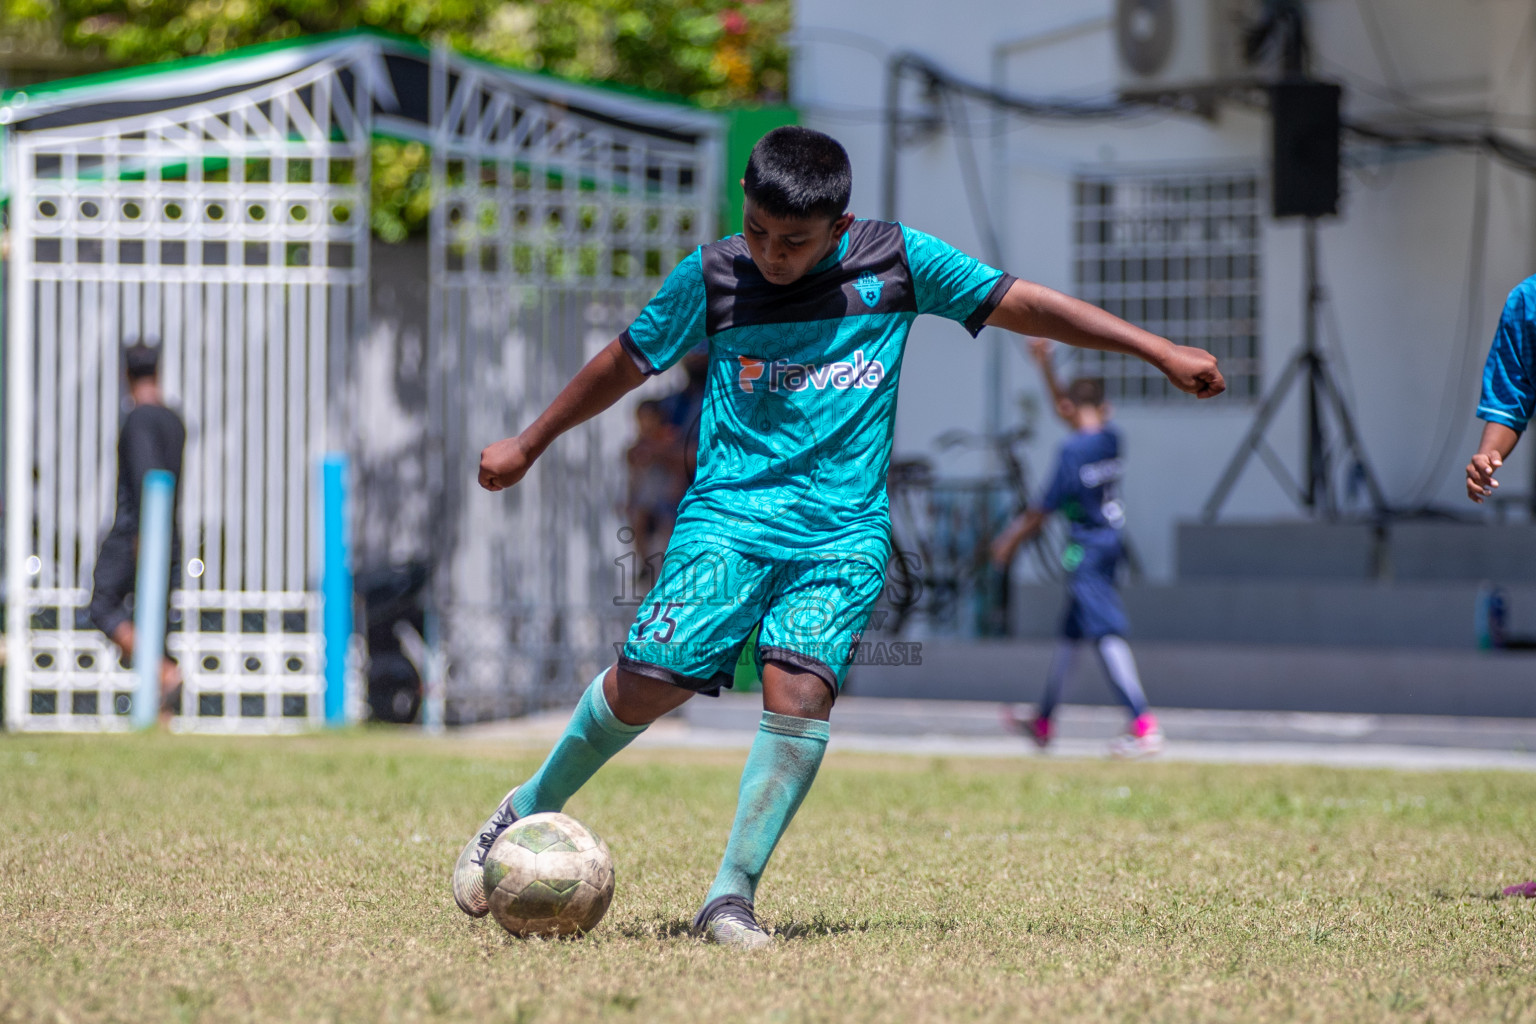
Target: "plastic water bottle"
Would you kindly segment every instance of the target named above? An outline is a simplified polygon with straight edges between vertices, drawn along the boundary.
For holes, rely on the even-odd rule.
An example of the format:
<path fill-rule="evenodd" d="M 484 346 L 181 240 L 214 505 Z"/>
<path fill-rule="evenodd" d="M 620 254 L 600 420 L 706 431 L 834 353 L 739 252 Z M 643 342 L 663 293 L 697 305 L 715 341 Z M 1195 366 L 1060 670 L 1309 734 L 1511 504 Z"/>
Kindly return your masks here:
<path fill-rule="evenodd" d="M 1476 600 L 1475 615 L 1475 626 L 1478 649 L 1488 650 L 1504 647 L 1504 631 L 1506 612 L 1506 603 L 1502 589 L 1490 583 L 1485 582 L 1479 588 Z"/>

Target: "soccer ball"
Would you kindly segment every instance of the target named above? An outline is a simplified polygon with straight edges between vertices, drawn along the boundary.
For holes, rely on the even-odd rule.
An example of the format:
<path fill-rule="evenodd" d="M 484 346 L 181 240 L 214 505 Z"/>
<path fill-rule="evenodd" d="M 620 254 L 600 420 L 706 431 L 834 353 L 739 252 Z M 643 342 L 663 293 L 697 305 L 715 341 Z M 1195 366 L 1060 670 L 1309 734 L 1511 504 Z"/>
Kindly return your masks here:
<path fill-rule="evenodd" d="M 579 821 L 559 813 L 548 812 L 530 815 L 515 822 L 500 835 L 487 854 L 484 863 L 484 880 L 491 916 L 509 932 L 518 936 L 561 936 L 588 932 L 600 922 L 611 902 L 614 890 L 614 873 L 611 855 L 604 841 Z"/>

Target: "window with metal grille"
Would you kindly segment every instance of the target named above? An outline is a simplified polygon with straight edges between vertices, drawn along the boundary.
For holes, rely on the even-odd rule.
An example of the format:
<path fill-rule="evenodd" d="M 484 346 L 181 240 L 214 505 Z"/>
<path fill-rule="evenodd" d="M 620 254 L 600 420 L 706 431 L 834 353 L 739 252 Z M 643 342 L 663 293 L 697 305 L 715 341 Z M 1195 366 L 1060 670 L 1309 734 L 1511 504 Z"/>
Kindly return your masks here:
<path fill-rule="evenodd" d="M 1179 173 L 1081 173 L 1074 188 L 1074 282 L 1077 296 L 1177 343 L 1203 348 L 1218 356 L 1232 397 L 1253 398 L 1259 394 L 1260 309 L 1259 204 L 1257 177 L 1250 171 Z M 1161 401 L 1179 394 L 1156 369 L 1136 358 L 1076 349 L 1076 375 L 1103 377 L 1108 398 L 1121 401 Z"/>

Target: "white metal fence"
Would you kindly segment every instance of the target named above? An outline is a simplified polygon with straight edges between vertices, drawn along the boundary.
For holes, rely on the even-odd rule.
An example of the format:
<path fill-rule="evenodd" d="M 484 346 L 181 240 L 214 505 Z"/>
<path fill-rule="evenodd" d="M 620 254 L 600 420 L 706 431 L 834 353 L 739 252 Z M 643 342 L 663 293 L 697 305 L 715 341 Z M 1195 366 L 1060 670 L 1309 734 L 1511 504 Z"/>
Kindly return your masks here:
<path fill-rule="evenodd" d="M 427 413 L 420 443 L 429 450 L 435 643 L 445 657 L 451 718 L 465 720 L 516 713 L 582 681 L 606 661 L 631 609 L 616 601 L 617 513 L 626 422 L 612 416 L 568 439 L 510 496 L 478 492 L 472 471 L 480 447 L 525 425 L 589 356 L 619 333 L 681 255 L 713 235 L 722 125 L 706 113 L 585 89 L 367 35 L 180 72 L 187 98 L 176 100 L 177 74 L 53 104 L 51 116 L 21 124 L 17 110 L 2 108 L 12 247 L 8 267 L 6 462 L 7 727 L 23 729 L 126 729 L 130 676 L 86 618 L 93 563 L 112 514 L 123 388 L 120 352 L 127 337 L 160 338 L 164 390 L 189 427 L 178 513 L 183 565 L 168 646 L 186 678 L 181 729 L 268 732 L 315 725 L 323 714 L 315 460 L 322 450 L 352 447 L 358 390 L 347 358 L 368 317 L 370 136 L 376 131 L 418 138 L 434 147 Z M 136 103 L 149 108 L 104 119 L 79 112 L 83 106 L 118 113 Z M 389 503 L 391 495 L 362 493 L 360 501 Z"/>
<path fill-rule="evenodd" d="M 633 608 L 623 603 L 615 561 L 627 548 L 617 540 L 623 478 L 621 441 L 632 429 L 615 411 L 547 451 L 526 481 L 508 494 L 480 492 L 473 473 L 481 447 L 528 424 L 587 360 L 620 333 L 680 258 L 713 235 L 720 157 L 711 119 L 676 112 L 662 123 L 623 116 L 623 109 L 593 109 L 593 97 L 555 96 L 474 65 L 453 66 L 441 57 L 433 63 L 433 171 L 437 195 L 431 237 L 432 350 L 436 363 L 430 403 L 433 434 L 441 447 L 435 594 L 450 673 L 447 689 L 450 721 L 498 717 L 537 706 L 615 660 L 609 642 L 622 637 Z"/>
<path fill-rule="evenodd" d="M 182 728 L 267 731 L 311 724 L 319 718 L 323 663 L 316 598 L 314 460 L 326 443 L 327 421 L 342 414 L 326 396 L 366 291 L 368 134 L 340 74 L 346 63 L 331 59 L 256 88 L 171 111 L 15 133 L 10 141 L 11 231 L 7 452 L 8 717 L 14 728 L 111 729 L 126 726 L 128 679 L 111 645 L 85 621 L 94 561 L 112 514 L 123 379 L 120 356 L 124 338 L 159 338 L 163 390 L 188 423 L 188 439 L 179 491 L 183 583 L 172 604 L 181 613 L 166 644 L 185 676 Z"/>

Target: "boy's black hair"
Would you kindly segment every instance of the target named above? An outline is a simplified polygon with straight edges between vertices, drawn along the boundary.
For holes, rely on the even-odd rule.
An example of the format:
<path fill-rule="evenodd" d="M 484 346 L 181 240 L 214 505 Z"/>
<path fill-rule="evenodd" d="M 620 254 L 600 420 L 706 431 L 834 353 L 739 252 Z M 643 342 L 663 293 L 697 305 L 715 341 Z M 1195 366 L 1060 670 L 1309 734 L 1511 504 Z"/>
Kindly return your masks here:
<path fill-rule="evenodd" d="M 753 147 L 743 179 L 744 195 L 770 216 L 801 219 L 820 215 L 836 221 L 846 210 L 851 196 L 852 180 L 851 164 L 843 146 L 828 135 L 799 126 L 785 126 L 770 131 Z"/>
<path fill-rule="evenodd" d="M 156 339 L 133 339 L 126 345 L 124 352 L 124 365 L 127 377 L 130 382 L 158 375 L 160 356 L 160 348 Z"/>
<path fill-rule="evenodd" d="M 1105 387 L 1101 378 L 1080 377 L 1071 381 L 1066 389 L 1065 396 L 1072 404 L 1085 407 L 1101 407 L 1105 401 Z"/>
<path fill-rule="evenodd" d="M 637 417 L 645 413 L 653 414 L 659 417 L 663 416 L 663 407 L 661 402 L 656 400 L 646 400 L 639 403 L 636 408 L 636 413 Z"/>

